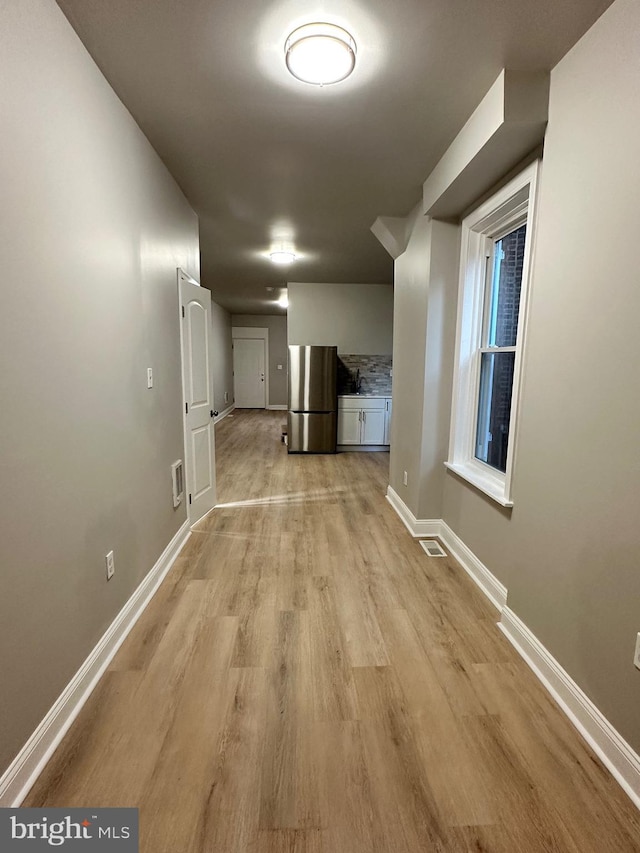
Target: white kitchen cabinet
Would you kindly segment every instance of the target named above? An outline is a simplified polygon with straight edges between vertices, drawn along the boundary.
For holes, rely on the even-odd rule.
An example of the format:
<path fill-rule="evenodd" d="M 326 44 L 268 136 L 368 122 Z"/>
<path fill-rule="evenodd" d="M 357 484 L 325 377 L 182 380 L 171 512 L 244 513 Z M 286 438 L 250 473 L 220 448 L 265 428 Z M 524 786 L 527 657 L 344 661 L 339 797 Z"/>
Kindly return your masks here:
<path fill-rule="evenodd" d="M 380 399 L 378 408 L 366 408 L 362 410 L 361 433 L 361 444 L 366 445 L 380 445 L 384 443 L 384 426 L 385 416 L 384 401 Z"/>
<path fill-rule="evenodd" d="M 357 445 L 361 443 L 361 410 L 358 408 L 349 408 L 345 407 L 338 410 L 337 444 Z"/>
<path fill-rule="evenodd" d="M 387 398 L 375 397 L 344 396 L 338 398 L 338 445 L 369 446 L 383 446 L 385 442 L 385 432 L 387 421 Z"/>

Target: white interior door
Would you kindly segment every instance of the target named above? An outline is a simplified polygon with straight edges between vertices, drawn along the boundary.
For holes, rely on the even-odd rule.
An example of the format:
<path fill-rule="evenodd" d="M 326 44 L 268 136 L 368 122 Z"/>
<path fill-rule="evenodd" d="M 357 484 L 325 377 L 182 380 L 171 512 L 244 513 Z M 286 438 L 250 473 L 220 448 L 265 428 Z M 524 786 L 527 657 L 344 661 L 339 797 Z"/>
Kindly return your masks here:
<path fill-rule="evenodd" d="M 234 338 L 233 345 L 234 392 L 236 408 L 266 408 L 265 379 L 265 344 L 263 339 L 254 339 Z"/>
<path fill-rule="evenodd" d="M 213 410 L 213 386 L 210 360 L 211 316 L 211 299 L 210 292 L 196 284 L 180 271 L 179 284 L 181 310 L 183 383 L 184 401 L 186 490 L 190 523 L 194 523 L 216 505 L 215 448 Z"/>

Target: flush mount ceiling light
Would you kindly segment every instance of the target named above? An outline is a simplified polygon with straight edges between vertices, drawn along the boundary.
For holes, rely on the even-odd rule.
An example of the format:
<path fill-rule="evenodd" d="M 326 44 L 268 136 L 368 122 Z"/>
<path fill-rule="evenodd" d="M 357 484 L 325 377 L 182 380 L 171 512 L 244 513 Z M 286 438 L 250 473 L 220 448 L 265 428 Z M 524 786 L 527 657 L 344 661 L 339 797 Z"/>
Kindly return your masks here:
<path fill-rule="evenodd" d="M 290 251 L 281 250 L 277 250 L 270 253 L 270 258 L 273 263 L 280 265 L 287 265 L 292 263 L 296 260 L 296 254 Z"/>
<path fill-rule="evenodd" d="M 352 36 L 344 29 L 336 25 L 325 23 L 311 23 L 295 29 L 287 39 L 285 45 L 285 56 L 287 68 L 293 76 L 304 82 L 321 86 L 340 82 L 350 75 L 355 66 L 356 54 L 356 43 Z"/>

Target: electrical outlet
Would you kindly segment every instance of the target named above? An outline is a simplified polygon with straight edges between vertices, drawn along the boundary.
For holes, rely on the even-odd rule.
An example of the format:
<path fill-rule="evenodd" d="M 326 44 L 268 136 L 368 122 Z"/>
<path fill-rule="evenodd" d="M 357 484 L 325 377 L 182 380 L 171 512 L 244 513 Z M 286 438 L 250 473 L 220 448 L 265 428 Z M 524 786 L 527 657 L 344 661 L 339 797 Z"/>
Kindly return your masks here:
<path fill-rule="evenodd" d="M 114 552 L 110 551 L 105 557 L 106 569 L 107 580 L 110 580 L 113 576 L 115 571 L 114 560 Z"/>
<path fill-rule="evenodd" d="M 406 487 L 408 484 L 408 475 L 407 471 L 404 471 L 403 476 L 403 483 Z"/>
<path fill-rule="evenodd" d="M 229 402 L 229 395 L 228 391 L 225 391 L 224 394 L 224 402 L 227 403 Z"/>
<path fill-rule="evenodd" d="M 640 633 L 637 634 L 636 643 L 634 657 L 634 665 L 640 670 Z"/>
<path fill-rule="evenodd" d="M 151 367 L 150 367 L 148 368 L 147 369 L 147 388 L 149 389 L 153 388 L 153 371 Z"/>

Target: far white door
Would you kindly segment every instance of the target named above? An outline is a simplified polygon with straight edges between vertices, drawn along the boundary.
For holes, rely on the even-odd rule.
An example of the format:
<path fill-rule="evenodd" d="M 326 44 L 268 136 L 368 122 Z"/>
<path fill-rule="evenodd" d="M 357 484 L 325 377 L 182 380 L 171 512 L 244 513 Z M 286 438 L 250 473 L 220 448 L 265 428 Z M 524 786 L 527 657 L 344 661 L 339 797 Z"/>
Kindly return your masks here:
<path fill-rule="evenodd" d="M 265 342 L 261 339 L 255 339 L 233 338 L 233 359 L 235 407 L 240 408 L 266 408 L 265 377 Z"/>
<path fill-rule="evenodd" d="M 179 270 L 179 289 L 181 309 L 181 326 L 184 408 L 186 493 L 187 507 L 191 524 L 195 523 L 215 506 L 216 498 L 213 384 L 210 361 L 211 345 L 211 298 L 209 290 L 201 287 Z"/>

